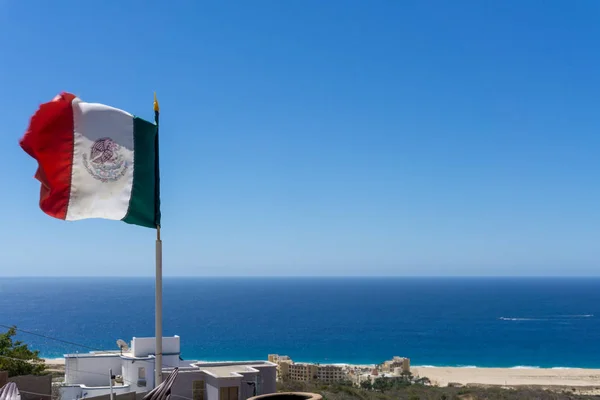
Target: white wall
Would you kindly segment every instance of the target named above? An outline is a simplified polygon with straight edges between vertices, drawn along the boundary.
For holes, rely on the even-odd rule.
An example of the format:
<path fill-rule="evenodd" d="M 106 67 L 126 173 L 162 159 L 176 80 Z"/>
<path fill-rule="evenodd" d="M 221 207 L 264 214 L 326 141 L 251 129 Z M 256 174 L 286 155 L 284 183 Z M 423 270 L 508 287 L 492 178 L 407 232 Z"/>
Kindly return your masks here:
<path fill-rule="evenodd" d="M 76 399 L 81 397 L 82 390 L 81 386 L 61 386 L 59 389 L 60 395 L 60 399 L 63 400 L 69 400 Z"/>
<path fill-rule="evenodd" d="M 110 394 L 110 387 L 82 387 L 82 396 L 86 398 Z M 130 392 L 130 386 L 116 386 L 112 388 L 115 395 Z M 66 400 L 65 398 L 60 400 Z"/>
<path fill-rule="evenodd" d="M 112 369 L 115 375 L 119 374 L 121 370 L 121 359 L 117 353 L 113 356 L 87 356 L 69 357 L 65 358 L 65 384 L 83 384 L 87 386 L 105 386 L 109 385 L 109 370 Z"/>
<path fill-rule="evenodd" d="M 180 366 L 179 353 L 178 353 L 174 355 L 163 355 L 163 357 L 162 364 L 163 368 L 172 368 Z M 185 366 L 189 366 L 189 362 L 186 362 Z M 163 350 L 164 354 L 165 353 L 167 352 Z"/>
<path fill-rule="evenodd" d="M 223 387 L 229 387 L 238 386 L 238 396 L 240 393 L 240 383 L 242 378 L 241 376 L 227 377 L 223 377 L 217 378 L 211 375 L 206 374 L 206 388 L 208 397 L 207 400 L 219 400 L 220 388 Z"/>
<path fill-rule="evenodd" d="M 133 337 L 131 344 L 131 351 L 134 357 L 143 357 L 147 356 L 151 354 L 155 354 L 155 348 L 156 340 L 154 337 L 148 338 L 137 338 Z M 173 337 L 163 337 L 162 341 L 163 351 L 164 354 L 173 353 L 180 354 L 180 336 L 175 336 Z"/>
<path fill-rule="evenodd" d="M 154 386 L 154 359 L 146 360 L 134 360 L 123 358 L 122 361 L 122 373 L 125 384 L 131 385 L 132 391 L 141 392 L 146 392 L 151 390 Z M 139 374 L 139 368 L 145 368 L 145 374 L 146 386 L 138 386 Z"/>
<path fill-rule="evenodd" d="M 86 398 L 109 394 L 110 394 L 110 387 L 102 386 L 104 387 L 93 387 L 93 388 L 82 385 L 73 385 L 71 386 L 61 386 L 59 390 L 60 392 L 61 400 L 72 400 L 79 399 L 84 397 Z M 130 391 L 130 386 L 117 386 L 113 387 L 114 394 L 119 394 L 126 393 Z"/>
<path fill-rule="evenodd" d="M 258 382 L 257 387 L 257 395 L 259 394 L 258 390 L 260 379 L 258 372 L 249 372 L 245 373 L 241 373 L 243 377 L 240 382 L 239 393 L 240 399 L 244 400 L 254 396 L 254 386 L 247 383 L 248 382 Z"/>
<path fill-rule="evenodd" d="M 219 388 L 207 383 L 206 384 L 206 390 L 207 400 L 218 400 L 219 398 Z"/>
<path fill-rule="evenodd" d="M 174 382 L 171 390 L 172 395 L 171 400 L 183 400 L 175 396 L 180 396 L 191 399 L 193 396 L 193 381 L 198 380 L 205 380 L 206 378 L 204 373 L 198 370 L 194 371 L 190 371 L 180 370 Z M 210 400 L 208 397 L 205 399 Z"/>
<path fill-rule="evenodd" d="M 276 383 L 277 373 L 276 366 L 265 365 L 263 366 L 254 366 L 252 367 L 260 371 L 258 378 L 258 395 L 276 393 Z"/>
<path fill-rule="evenodd" d="M 217 378 L 211 375 L 206 374 L 206 382 L 212 386 L 216 388 L 225 387 L 239 386 L 242 379 L 242 376 L 223 377 Z"/>

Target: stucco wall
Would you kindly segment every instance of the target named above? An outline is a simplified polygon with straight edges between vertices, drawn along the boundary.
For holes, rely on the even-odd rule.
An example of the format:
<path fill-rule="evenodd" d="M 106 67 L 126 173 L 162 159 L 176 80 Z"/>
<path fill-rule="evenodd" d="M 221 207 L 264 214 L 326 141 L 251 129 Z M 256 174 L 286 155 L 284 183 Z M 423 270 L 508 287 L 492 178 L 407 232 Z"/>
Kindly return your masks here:
<path fill-rule="evenodd" d="M 154 359 L 150 360 L 138 360 L 122 359 L 122 373 L 125 383 L 131 385 L 132 391 L 143 392 L 151 390 L 154 386 Z M 146 386 L 142 386 L 138 385 L 139 378 L 139 370 L 142 366 L 145 370 L 145 374 Z"/>
<path fill-rule="evenodd" d="M 178 367 L 182 364 L 181 363 L 179 359 L 179 353 L 175 355 L 163 355 L 163 359 L 162 364 L 163 368 L 171 368 Z M 189 366 L 189 363 L 186 363 L 185 366 Z"/>
<path fill-rule="evenodd" d="M 112 369 L 115 375 L 121 373 L 121 360 L 118 354 L 114 356 L 95 356 L 87 357 L 83 356 L 75 357 L 69 357 L 65 358 L 65 384 L 84 384 L 87 386 L 105 386 L 109 385 L 109 370 Z"/>
<path fill-rule="evenodd" d="M 184 397 L 189 399 L 193 398 L 193 381 L 198 380 L 205 380 L 205 374 L 199 371 L 189 372 L 180 371 L 177 376 L 174 382 L 172 389 L 172 394 Z M 169 375 L 163 373 L 163 380 Z M 178 398 L 174 397 L 172 399 L 178 400 Z"/>
<path fill-rule="evenodd" d="M 219 388 L 216 387 L 208 384 L 206 385 L 207 399 L 210 400 L 215 400 L 219 399 Z"/>
<path fill-rule="evenodd" d="M 254 396 L 254 387 L 255 377 L 258 378 L 257 374 L 249 374 L 244 376 L 240 382 L 239 393 L 240 399 L 246 399 Z M 253 382 L 250 384 L 247 382 Z M 256 394 L 259 395 L 258 391 Z"/>
<path fill-rule="evenodd" d="M 256 366 L 252 367 L 259 370 L 258 383 L 258 395 L 276 393 L 276 386 L 277 370 L 276 366 L 266 366 Z"/>
<path fill-rule="evenodd" d="M 244 400 L 253 395 L 253 386 L 246 383 L 257 381 L 257 394 L 268 394 L 276 392 L 276 367 L 267 365 L 258 367 L 259 372 L 247 371 L 241 372 L 241 376 L 224 377 L 218 378 L 205 373 L 200 370 L 180 370 L 172 388 L 172 394 L 188 398 L 193 398 L 193 381 L 198 380 L 202 380 L 206 383 L 205 390 L 205 400 L 217 400 L 219 397 L 219 391 L 220 387 L 226 387 L 235 386 L 239 388 L 240 399 Z M 163 373 L 163 379 L 167 379 L 168 373 Z"/>
<path fill-rule="evenodd" d="M 117 400 L 142 400 L 143 396 L 147 393 L 146 392 L 142 393 L 128 392 L 129 393 L 120 394 L 116 395 L 115 398 Z M 94 400 L 110 400 L 110 394 L 106 394 L 108 395 L 103 395 L 95 397 L 94 396 Z"/>
<path fill-rule="evenodd" d="M 152 337 L 150 338 L 136 338 L 134 337 L 131 343 L 131 350 L 132 354 L 136 357 L 144 357 L 150 354 L 155 354 L 155 349 L 156 339 Z M 175 353 L 178 354 L 180 353 L 180 339 L 179 335 L 174 337 L 163 337 L 162 344 L 163 349 L 163 354 Z"/>
<path fill-rule="evenodd" d="M 241 376 L 235 377 L 216 378 L 212 376 L 207 374 L 206 377 L 206 384 L 207 394 L 209 395 L 208 400 L 215 400 L 219 399 L 220 387 L 238 387 L 238 397 L 241 392 L 240 388 Z"/>
<path fill-rule="evenodd" d="M 59 390 L 61 396 L 61 400 L 70 400 L 84 398 L 95 397 L 105 395 L 110 395 L 110 387 L 103 386 L 99 387 L 89 387 L 82 385 L 73 385 L 71 386 L 61 386 Z M 130 386 L 114 386 L 112 391 L 116 394 L 120 394 L 129 393 L 131 389 Z"/>

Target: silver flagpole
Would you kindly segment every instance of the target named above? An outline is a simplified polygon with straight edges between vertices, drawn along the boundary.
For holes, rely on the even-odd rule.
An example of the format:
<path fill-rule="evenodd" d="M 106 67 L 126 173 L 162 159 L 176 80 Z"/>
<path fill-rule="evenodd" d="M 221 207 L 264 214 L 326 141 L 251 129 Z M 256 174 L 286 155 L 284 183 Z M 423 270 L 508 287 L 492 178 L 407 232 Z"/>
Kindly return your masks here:
<path fill-rule="evenodd" d="M 156 339 L 155 378 L 155 387 L 159 385 L 162 381 L 162 301 L 162 241 L 160 235 L 160 227 L 157 227 L 156 252 L 156 261 L 155 304 L 155 335 Z"/>
<path fill-rule="evenodd" d="M 155 337 L 156 341 L 155 350 L 155 387 L 159 385 L 162 381 L 162 360 L 163 356 L 162 345 L 162 244 L 160 232 L 160 212 L 159 203 L 160 199 L 159 156 L 159 152 L 158 148 L 159 144 L 158 132 L 159 126 L 159 105 L 157 100 L 156 93 L 154 93 L 154 104 L 155 122 L 157 129 L 155 143 L 155 177 L 156 181 L 155 196 L 155 218 L 157 235 L 156 242 L 156 260 L 155 283 Z"/>

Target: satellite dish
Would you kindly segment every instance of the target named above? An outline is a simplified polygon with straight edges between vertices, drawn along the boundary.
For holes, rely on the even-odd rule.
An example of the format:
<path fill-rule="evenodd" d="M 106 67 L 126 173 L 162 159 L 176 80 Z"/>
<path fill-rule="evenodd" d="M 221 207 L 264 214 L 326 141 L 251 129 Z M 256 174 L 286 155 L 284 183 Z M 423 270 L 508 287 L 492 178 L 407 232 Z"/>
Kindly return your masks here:
<path fill-rule="evenodd" d="M 127 352 L 129 350 L 129 346 L 128 345 L 124 340 L 120 339 L 118 339 L 116 343 L 117 343 L 117 345 L 120 349 L 122 355 L 123 351 Z"/>

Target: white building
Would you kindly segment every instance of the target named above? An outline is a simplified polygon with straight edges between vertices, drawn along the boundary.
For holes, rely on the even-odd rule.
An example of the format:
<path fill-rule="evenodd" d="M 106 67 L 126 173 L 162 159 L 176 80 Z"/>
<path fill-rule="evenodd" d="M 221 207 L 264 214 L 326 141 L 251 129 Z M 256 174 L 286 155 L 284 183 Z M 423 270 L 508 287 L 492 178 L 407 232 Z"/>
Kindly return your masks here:
<path fill-rule="evenodd" d="M 172 388 L 172 398 L 176 400 L 183 398 L 195 400 L 244 400 L 257 395 L 276 393 L 276 385 L 277 365 L 268 361 L 248 361 L 244 362 L 225 362 L 193 363 L 188 367 L 181 367 Z M 165 369 L 162 376 L 166 377 L 171 370 Z"/>
<path fill-rule="evenodd" d="M 172 388 L 172 400 L 179 400 L 183 398 L 197 400 L 245 400 L 256 395 L 276 393 L 277 364 L 266 361 L 232 362 L 204 362 L 184 361 L 180 360 L 180 337 L 163 337 L 163 359 L 162 374 L 165 379 L 174 367 L 179 367 L 179 372 Z M 155 347 L 155 338 L 133 338 L 130 350 L 122 353 L 118 351 L 95 352 L 65 355 L 65 381 L 60 387 L 61 400 L 76 400 L 110 394 L 110 369 L 115 377 L 113 381 L 113 393 L 118 394 L 130 392 L 146 393 L 154 388 Z"/>
<path fill-rule="evenodd" d="M 130 392 L 137 392 L 144 393 L 154 388 L 155 352 L 155 338 L 133 338 L 130 349 L 126 351 L 112 351 L 69 354 L 65 354 L 65 379 L 60 388 L 61 400 L 69 400 L 93 397 L 101 395 L 110 394 L 110 369 L 115 377 L 113 381 L 113 390 L 115 394 Z M 176 367 L 180 366 L 180 336 L 163 337 L 163 368 Z"/>

